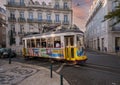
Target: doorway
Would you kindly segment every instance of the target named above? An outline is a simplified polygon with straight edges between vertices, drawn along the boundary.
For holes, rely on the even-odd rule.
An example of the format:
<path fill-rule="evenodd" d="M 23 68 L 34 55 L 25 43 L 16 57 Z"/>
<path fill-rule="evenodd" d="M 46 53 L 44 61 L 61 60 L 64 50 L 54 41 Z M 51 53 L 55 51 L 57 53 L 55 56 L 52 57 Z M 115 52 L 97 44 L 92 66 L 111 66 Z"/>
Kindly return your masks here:
<path fill-rule="evenodd" d="M 74 36 L 67 36 L 63 37 L 65 38 L 65 54 L 66 58 L 70 58 L 68 59 L 74 58 Z"/>

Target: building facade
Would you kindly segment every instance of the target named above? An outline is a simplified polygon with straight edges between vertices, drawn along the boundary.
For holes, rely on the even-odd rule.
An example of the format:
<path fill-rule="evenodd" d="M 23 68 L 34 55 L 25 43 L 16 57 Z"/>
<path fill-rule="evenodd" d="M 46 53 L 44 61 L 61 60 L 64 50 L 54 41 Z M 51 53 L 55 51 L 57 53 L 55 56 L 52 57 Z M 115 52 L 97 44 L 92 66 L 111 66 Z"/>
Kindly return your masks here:
<path fill-rule="evenodd" d="M 6 47 L 6 13 L 5 9 L 4 9 L 0 7 L 0 47 Z"/>
<path fill-rule="evenodd" d="M 41 4 L 37 1 L 33 2 L 32 0 L 7 0 L 7 4 L 4 6 L 6 6 L 7 20 L 8 28 L 6 32 L 7 32 L 6 39 L 7 37 L 7 47 L 9 47 L 15 49 L 16 51 L 20 51 L 22 48 L 22 36 L 23 38 L 25 34 L 35 33 L 36 32 L 38 33 L 47 32 L 47 28 L 51 29 L 55 27 L 53 26 L 59 25 L 68 26 L 72 24 L 72 1 L 70 0 L 53 0 L 48 4 L 47 4 L 44 2 L 41 3 Z"/>
<path fill-rule="evenodd" d="M 116 47 L 119 47 L 120 49 L 120 24 L 118 24 L 112 27 L 111 25 L 112 25 L 115 20 L 116 19 L 108 20 L 103 22 L 105 14 L 106 16 L 107 14 L 107 13 L 114 10 L 116 5 L 118 5 L 118 2 L 114 2 L 114 0 L 94 0 L 93 4 L 90 9 L 89 11 L 89 15 L 86 25 L 86 29 L 85 36 L 86 46 L 90 48 L 90 49 L 97 50 L 104 52 L 109 52 L 109 53 L 113 52 L 113 54 L 116 50 L 115 51 Z"/>

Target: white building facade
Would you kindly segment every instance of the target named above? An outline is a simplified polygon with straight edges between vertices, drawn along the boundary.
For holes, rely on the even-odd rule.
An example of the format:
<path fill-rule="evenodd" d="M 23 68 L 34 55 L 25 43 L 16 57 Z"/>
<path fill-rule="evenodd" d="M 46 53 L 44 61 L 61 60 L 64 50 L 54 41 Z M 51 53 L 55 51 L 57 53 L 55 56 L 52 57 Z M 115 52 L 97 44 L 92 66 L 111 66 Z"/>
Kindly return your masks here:
<path fill-rule="evenodd" d="M 104 52 L 114 53 L 117 46 L 118 47 L 120 48 L 120 26 L 119 24 L 113 27 L 110 26 L 113 24 L 114 20 L 109 21 L 109 20 L 103 22 L 105 14 L 106 16 L 107 14 L 107 13 L 114 10 L 116 5 L 118 4 L 118 2 L 114 2 L 114 0 L 94 0 L 93 5 L 92 5 L 90 10 L 89 11 L 89 15 L 86 25 L 86 29 L 85 36 L 86 46 L 90 48 L 90 49 L 97 50 Z"/>
<path fill-rule="evenodd" d="M 4 10 L 1 6 L 0 9 L 0 48 L 4 47 L 2 48 L 6 47 L 6 43 L 5 45 L 6 41 L 6 13 L 5 8 Z"/>
<path fill-rule="evenodd" d="M 41 33 L 44 31 L 46 32 L 47 31 L 43 29 L 46 27 L 51 27 L 57 25 L 59 25 L 68 26 L 72 24 L 72 1 L 70 0 L 53 0 L 48 4 L 47 4 L 44 2 L 41 3 L 41 4 L 37 1 L 33 2 L 32 0 L 7 0 L 6 8 L 7 18 L 8 29 L 6 31 L 6 38 L 7 42 L 6 44 L 8 48 L 11 48 L 19 52 L 22 48 L 22 38 L 23 38 L 25 34 L 29 34 L 34 32 Z M 12 31 L 12 45 L 10 39 L 11 29 Z"/>

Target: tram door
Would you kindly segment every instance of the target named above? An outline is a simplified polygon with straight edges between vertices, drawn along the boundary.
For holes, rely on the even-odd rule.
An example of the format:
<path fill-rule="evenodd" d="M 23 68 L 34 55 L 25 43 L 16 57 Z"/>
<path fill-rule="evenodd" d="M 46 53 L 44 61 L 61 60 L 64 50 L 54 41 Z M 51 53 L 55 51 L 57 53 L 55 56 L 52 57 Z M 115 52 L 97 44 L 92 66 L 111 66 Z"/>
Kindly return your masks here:
<path fill-rule="evenodd" d="M 65 36 L 65 57 L 70 60 L 73 58 L 74 58 L 74 36 Z"/>

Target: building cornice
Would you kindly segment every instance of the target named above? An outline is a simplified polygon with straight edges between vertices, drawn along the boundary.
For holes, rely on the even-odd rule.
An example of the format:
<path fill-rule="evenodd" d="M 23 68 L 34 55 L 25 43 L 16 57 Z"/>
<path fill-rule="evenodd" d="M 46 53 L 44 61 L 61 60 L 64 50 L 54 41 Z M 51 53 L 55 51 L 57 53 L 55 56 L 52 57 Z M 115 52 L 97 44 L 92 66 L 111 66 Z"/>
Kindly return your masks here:
<path fill-rule="evenodd" d="M 93 11 L 90 16 L 89 16 L 85 26 L 86 26 L 90 23 L 93 18 L 97 13 L 103 5 L 103 2 L 101 1 L 99 1 L 99 3 L 93 10 Z"/>

